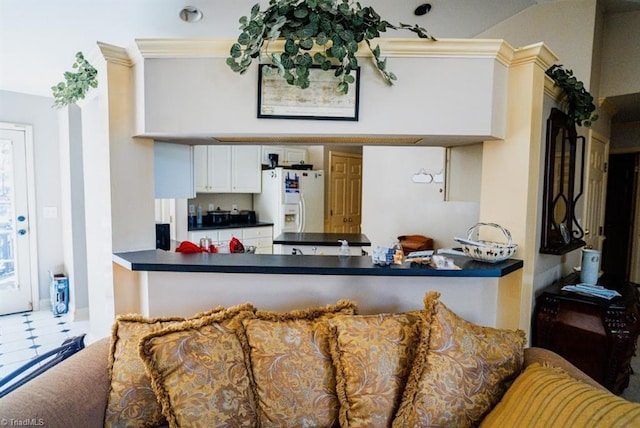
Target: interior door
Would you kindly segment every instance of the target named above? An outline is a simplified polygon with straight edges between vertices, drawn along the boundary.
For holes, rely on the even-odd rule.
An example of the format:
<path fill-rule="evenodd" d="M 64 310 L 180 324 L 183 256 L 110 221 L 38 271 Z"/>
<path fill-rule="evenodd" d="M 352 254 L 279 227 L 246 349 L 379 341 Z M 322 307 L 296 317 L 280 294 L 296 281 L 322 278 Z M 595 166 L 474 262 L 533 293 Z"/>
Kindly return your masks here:
<path fill-rule="evenodd" d="M 330 195 L 329 228 L 331 233 L 361 233 L 362 175 L 362 156 L 353 154 L 340 154 L 332 152 L 330 155 Z"/>
<path fill-rule="evenodd" d="M 587 246 L 597 250 L 602 251 L 604 239 L 604 224 L 606 201 L 607 177 L 607 167 L 609 142 L 591 131 L 586 173 L 586 199 L 584 215 L 585 236 L 584 240 Z"/>
<path fill-rule="evenodd" d="M 25 130 L 3 128 L 0 123 L 0 314 L 6 314 L 33 310 L 32 280 L 31 273 L 31 235 L 34 231 L 30 228 L 29 195 L 28 169 L 27 154 L 27 139 Z"/>

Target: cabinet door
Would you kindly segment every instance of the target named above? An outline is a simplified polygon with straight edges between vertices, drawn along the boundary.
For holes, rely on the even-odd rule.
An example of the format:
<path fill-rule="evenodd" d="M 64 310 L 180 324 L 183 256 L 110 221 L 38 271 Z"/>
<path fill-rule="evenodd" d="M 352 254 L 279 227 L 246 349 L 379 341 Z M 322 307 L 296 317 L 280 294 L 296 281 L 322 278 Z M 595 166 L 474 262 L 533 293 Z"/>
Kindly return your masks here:
<path fill-rule="evenodd" d="M 203 230 L 201 231 L 190 231 L 188 234 L 188 240 L 194 244 L 199 245 L 201 238 L 207 237 L 211 239 L 214 244 L 218 241 L 218 232 L 214 230 Z"/>
<path fill-rule="evenodd" d="M 307 150 L 298 148 L 285 148 L 285 152 L 284 154 L 285 158 L 283 164 L 286 165 L 291 165 L 305 163 L 307 162 Z"/>
<path fill-rule="evenodd" d="M 228 193 L 232 191 L 232 184 L 231 163 L 232 153 L 231 146 L 227 145 L 221 146 L 213 145 L 208 147 L 208 156 L 210 184 L 210 188 L 209 192 L 220 193 Z"/>
<path fill-rule="evenodd" d="M 270 165 L 269 154 L 273 153 L 278 155 L 278 164 L 283 164 L 285 156 L 284 154 L 285 150 L 283 146 L 266 146 L 262 146 L 262 164 Z"/>
<path fill-rule="evenodd" d="M 156 199 L 194 198 L 195 196 L 193 147 L 187 145 L 158 142 L 154 142 L 154 186 Z"/>
<path fill-rule="evenodd" d="M 261 193 L 261 146 L 255 146 L 237 145 L 232 147 L 232 162 L 231 166 L 232 178 L 232 187 L 231 191 L 235 193 Z"/>
<path fill-rule="evenodd" d="M 201 193 L 210 192 L 209 185 L 208 162 L 208 146 L 198 145 L 194 147 L 194 160 L 195 186 L 196 192 Z"/>

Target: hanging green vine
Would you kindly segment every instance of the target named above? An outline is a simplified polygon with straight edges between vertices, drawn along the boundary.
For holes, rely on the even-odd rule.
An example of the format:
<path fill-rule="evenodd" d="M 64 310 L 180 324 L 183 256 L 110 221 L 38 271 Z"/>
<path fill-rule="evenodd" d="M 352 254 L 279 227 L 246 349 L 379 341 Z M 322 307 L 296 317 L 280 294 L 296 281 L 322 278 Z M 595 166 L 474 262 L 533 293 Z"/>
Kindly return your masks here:
<path fill-rule="evenodd" d="M 79 100 L 83 99 L 90 88 L 95 88 L 98 86 L 97 75 L 97 71 L 84 57 L 81 51 L 75 54 L 76 60 L 73 65 L 73 68 L 79 70 L 75 73 L 70 71 L 64 73 L 65 81 L 59 83 L 51 88 L 54 99 L 54 103 L 53 107 L 57 108 L 61 108 L 69 104 L 73 104 Z"/>
<path fill-rule="evenodd" d="M 565 70 L 562 65 L 555 64 L 546 70 L 546 74 L 554 80 L 556 86 L 560 87 L 563 92 L 561 103 L 565 105 L 567 115 L 570 121 L 579 126 L 591 127 L 589 126 L 598 119 L 598 115 L 593 113 L 597 107 L 594 105 L 592 95 L 584 89 L 584 84 L 575 77 L 572 70 Z"/>
<path fill-rule="evenodd" d="M 290 84 L 304 89 L 310 85 L 309 69 L 314 63 L 326 71 L 337 65 L 334 74 L 339 80 L 337 91 L 346 94 L 355 79 L 350 72 L 358 67 L 357 53 L 360 42 L 364 41 L 373 55 L 375 65 L 387 83 L 392 84 L 397 78 L 394 74 L 386 69 L 387 61 L 381 58 L 379 46 L 371 47 L 371 40 L 378 37 L 388 29 L 402 29 L 416 33 L 419 37 L 434 40 L 422 27 L 400 23 L 397 27 L 382 19 L 372 7 L 362 7 L 359 3 L 348 0 L 270 0 L 268 8 L 261 12 L 259 3 L 254 5 L 249 16 L 243 16 L 239 19 L 241 34 L 231 48 L 226 62 L 234 72 L 245 73 L 254 59 L 260 60 L 264 46 L 273 40 L 284 38 L 284 52 L 270 54 L 271 64 L 262 66 L 265 74 L 275 71 Z M 315 45 L 321 49 L 313 54 L 309 53 Z"/>

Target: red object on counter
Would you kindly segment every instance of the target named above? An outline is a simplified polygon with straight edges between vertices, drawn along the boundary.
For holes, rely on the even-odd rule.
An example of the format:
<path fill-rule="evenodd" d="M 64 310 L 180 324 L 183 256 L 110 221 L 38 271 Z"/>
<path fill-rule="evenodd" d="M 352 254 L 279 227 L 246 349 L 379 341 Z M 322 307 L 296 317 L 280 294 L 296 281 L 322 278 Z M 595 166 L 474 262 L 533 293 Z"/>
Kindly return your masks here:
<path fill-rule="evenodd" d="M 230 254 L 231 253 L 244 253 L 245 250 L 243 244 L 235 237 L 234 237 L 230 240 L 229 245 Z"/>
<path fill-rule="evenodd" d="M 176 249 L 175 251 L 177 252 L 190 253 L 194 253 L 202 252 L 206 251 L 197 245 L 189 241 L 184 241 L 180 243 L 180 244 Z"/>

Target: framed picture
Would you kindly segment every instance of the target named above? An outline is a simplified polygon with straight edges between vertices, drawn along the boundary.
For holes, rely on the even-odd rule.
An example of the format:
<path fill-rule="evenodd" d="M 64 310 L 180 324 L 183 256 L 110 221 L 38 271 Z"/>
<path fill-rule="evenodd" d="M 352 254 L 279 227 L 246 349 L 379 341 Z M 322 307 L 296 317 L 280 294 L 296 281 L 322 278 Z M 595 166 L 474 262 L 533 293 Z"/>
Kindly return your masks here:
<path fill-rule="evenodd" d="M 258 79 L 258 118 L 292 119 L 334 120 L 358 121 L 360 71 L 359 67 L 351 72 L 356 81 L 349 85 L 349 90 L 347 94 L 338 93 L 336 88 L 340 80 L 334 76 L 333 68 L 327 71 L 323 70 L 318 66 L 314 66 L 309 69 L 310 77 L 310 87 L 303 89 L 289 84 L 275 72 L 268 74 L 263 74 L 263 66 L 259 66 Z"/>

